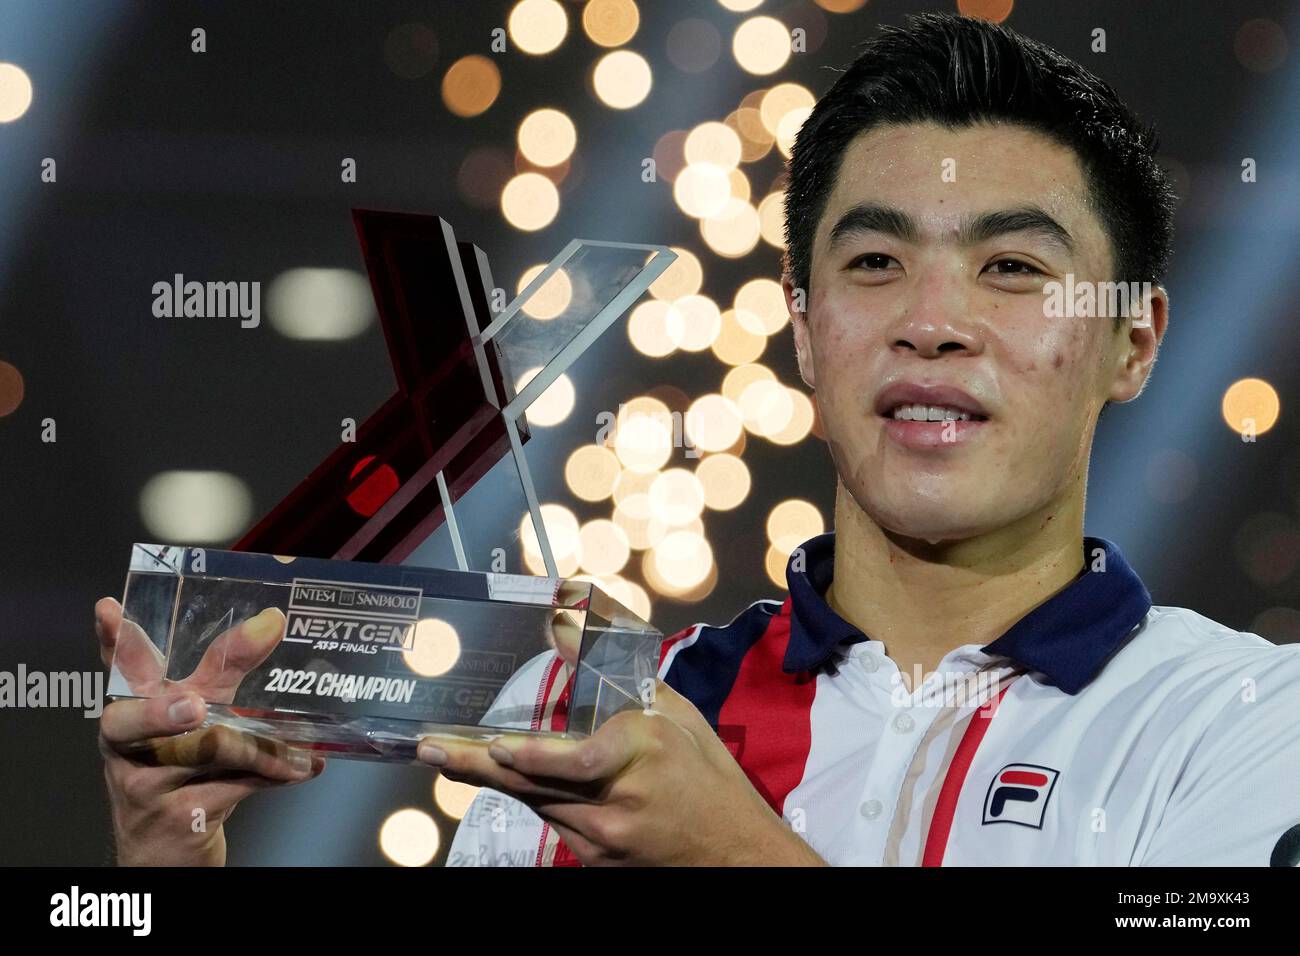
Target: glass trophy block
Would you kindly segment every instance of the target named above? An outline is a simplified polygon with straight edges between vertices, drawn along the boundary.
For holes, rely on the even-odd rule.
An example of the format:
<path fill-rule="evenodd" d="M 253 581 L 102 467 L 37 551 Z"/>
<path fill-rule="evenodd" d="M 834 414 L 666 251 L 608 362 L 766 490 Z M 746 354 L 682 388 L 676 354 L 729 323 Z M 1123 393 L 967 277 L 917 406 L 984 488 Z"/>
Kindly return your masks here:
<path fill-rule="evenodd" d="M 412 762 L 421 736 L 439 733 L 484 740 L 508 731 L 557 735 L 537 727 L 537 689 L 545 673 L 567 682 L 567 736 L 590 734 L 616 713 L 652 704 L 662 634 L 590 583 L 559 578 L 413 567 L 136 543 L 133 547 L 109 684 L 111 697 L 152 697 L 189 688 L 209 702 L 208 724 L 220 723 L 334 757 Z"/>

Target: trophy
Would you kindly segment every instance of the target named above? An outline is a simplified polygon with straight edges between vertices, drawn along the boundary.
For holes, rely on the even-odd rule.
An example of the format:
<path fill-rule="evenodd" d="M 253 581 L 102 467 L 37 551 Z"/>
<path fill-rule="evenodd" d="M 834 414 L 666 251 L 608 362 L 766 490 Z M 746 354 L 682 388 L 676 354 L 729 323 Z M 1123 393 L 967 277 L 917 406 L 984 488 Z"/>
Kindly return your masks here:
<path fill-rule="evenodd" d="M 140 543 L 133 545 L 109 685 L 113 697 L 150 697 L 191 688 L 208 701 L 208 724 L 224 724 L 331 756 L 410 762 L 423 735 L 444 733 L 484 740 L 505 732 L 588 735 L 614 714 L 652 704 L 662 634 L 591 581 L 560 577 L 524 451 L 531 434 L 523 413 L 676 258 L 665 246 L 574 239 L 509 304 L 494 312 L 495 291 L 485 255 L 437 216 L 352 210 L 399 389 L 231 550 Z M 527 540 L 544 565 L 545 577 L 472 567 L 476 526 L 500 517 L 512 493 L 524 503 Z M 456 568 L 418 567 L 402 564 L 435 530 L 449 539 Z"/>

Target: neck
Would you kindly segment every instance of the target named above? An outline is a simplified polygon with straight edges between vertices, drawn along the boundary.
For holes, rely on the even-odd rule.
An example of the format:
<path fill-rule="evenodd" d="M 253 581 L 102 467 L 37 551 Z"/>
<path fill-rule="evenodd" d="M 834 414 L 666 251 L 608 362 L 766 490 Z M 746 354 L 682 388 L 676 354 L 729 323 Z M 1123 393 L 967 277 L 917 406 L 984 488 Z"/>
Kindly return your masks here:
<path fill-rule="evenodd" d="M 826 598 L 834 610 L 871 639 L 883 641 L 887 652 L 909 681 L 918 668 L 923 675 L 935 670 L 946 653 L 965 644 L 985 645 L 1002 635 L 1024 615 L 1067 586 L 1082 570 L 1083 490 L 995 531 L 959 540 L 931 543 L 891 533 L 873 522 L 841 483 L 836 490 L 834 580 Z"/>

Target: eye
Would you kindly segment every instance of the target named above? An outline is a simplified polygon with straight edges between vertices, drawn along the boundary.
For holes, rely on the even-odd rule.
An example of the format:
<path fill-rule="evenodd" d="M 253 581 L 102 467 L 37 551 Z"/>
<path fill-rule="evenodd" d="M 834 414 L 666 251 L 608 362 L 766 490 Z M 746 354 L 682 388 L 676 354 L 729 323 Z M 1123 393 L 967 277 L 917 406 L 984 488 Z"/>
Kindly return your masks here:
<path fill-rule="evenodd" d="M 988 266 L 998 275 L 1020 276 L 1043 275 L 1042 271 L 1032 265 L 1021 260 L 1009 258 L 1004 258 L 995 261 Z"/>
<path fill-rule="evenodd" d="M 880 253 L 869 253 L 858 257 L 850 264 L 851 268 L 863 267 L 869 271 L 876 271 L 888 268 L 891 263 L 897 263 L 897 260 L 890 256 Z"/>

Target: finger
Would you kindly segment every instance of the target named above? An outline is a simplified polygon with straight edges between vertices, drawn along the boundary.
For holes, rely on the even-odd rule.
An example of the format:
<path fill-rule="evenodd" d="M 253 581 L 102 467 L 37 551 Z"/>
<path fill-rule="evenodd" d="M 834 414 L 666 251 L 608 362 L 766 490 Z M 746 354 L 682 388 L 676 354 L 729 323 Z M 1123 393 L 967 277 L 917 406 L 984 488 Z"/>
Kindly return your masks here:
<path fill-rule="evenodd" d="M 498 763 L 528 777 L 546 777 L 575 782 L 589 783 L 613 777 L 631 762 L 646 744 L 648 727 L 643 712 L 635 711 L 616 715 L 608 720 L 591 736 L 578 739 L 507 734 L 490 743 L 487 754 Z"/>
<path fill-rule="evenodd" d="M 95 606 L 97 635 L 99 639 L 101 659 L 110 667 L 115 667 L 126 680 L 132 692 L 147 696 L 153 693 L 165 674 L 165 663 L 162 654 L 146 632 L 135 622 L 125 618 L 121 604 L 110 598 L 103 598 Z"/>
<path fill-rule="evenodd" d="M 190 677 L 185 680 L 185 685 L 200 691 L 210 702 L 228 704 L 233 702 L 235 693 L 245 676 L 264 661 L 279 643 L 285 632 L 286 619 L 284 613 L 277 608 L 269 607 L 252 617 L 228 629 L 215 639 Z"/>
<path fill-rule="evenodd" d="M 131 752 L 135 759 L 146 761 L 151 759 L 159 765 L 201 768 L 207 770 L 241 771 L 279 782 L 301 781 L 312 773 L 312 755 L 306 751 L 294 748 L 282 741 L 245 733 L 226 725 L 218 724 L 178 736 L 158 738 L 142 742 Z"/>
<path fill-rule="evenodd" d="M 580 651 L 586 612 L 574 610 L 558 610 L 553 613 L 550 624 L 550 632 L 551 644 L 562 659 L 570 665 L 576 667 Z"/>
<path fill-rule="evenodd" d="M 599 798 L 603 788 L 603 781 L 595 784 L 540 777 L 529 777 L 501 764 L 489 754 L 490 741 L 471 741 L 458 738 L 427 736 L 421 740 L 416 752 L 420 761 L 436 768 L 445 776 L 455 781 L 506 792 L 527 803 L 535 799 L 565 802 L 591 802 Z"/>
<path fill-rule="evenodd" d="M 100 719 L 101 735 L 110 746 L 119 751 L 146 739 L 183 733 L 201 725 L 207 714 L 207 708 L 200 696 L 192 692 L 181 692 L 148 699 L 114 701 L 105 708 Z"/>
<path fill-rule="evenodd" d="M 195 778 L 185 788 L 186 798 L 194 800 L 194 805 L 203 807 L 210 812 L 234 806 L 250 795 L 273 788 L 296 785 L 316 778 L 322 773 L 327 762 L 322 756 L 312 756 L 312 765 L 310 773 L 298 779 L 285 781 L 273 780 L 260 776 L 248 774 L 233 774 L 226 776 L 215 776 L 203 775 Z"/>

